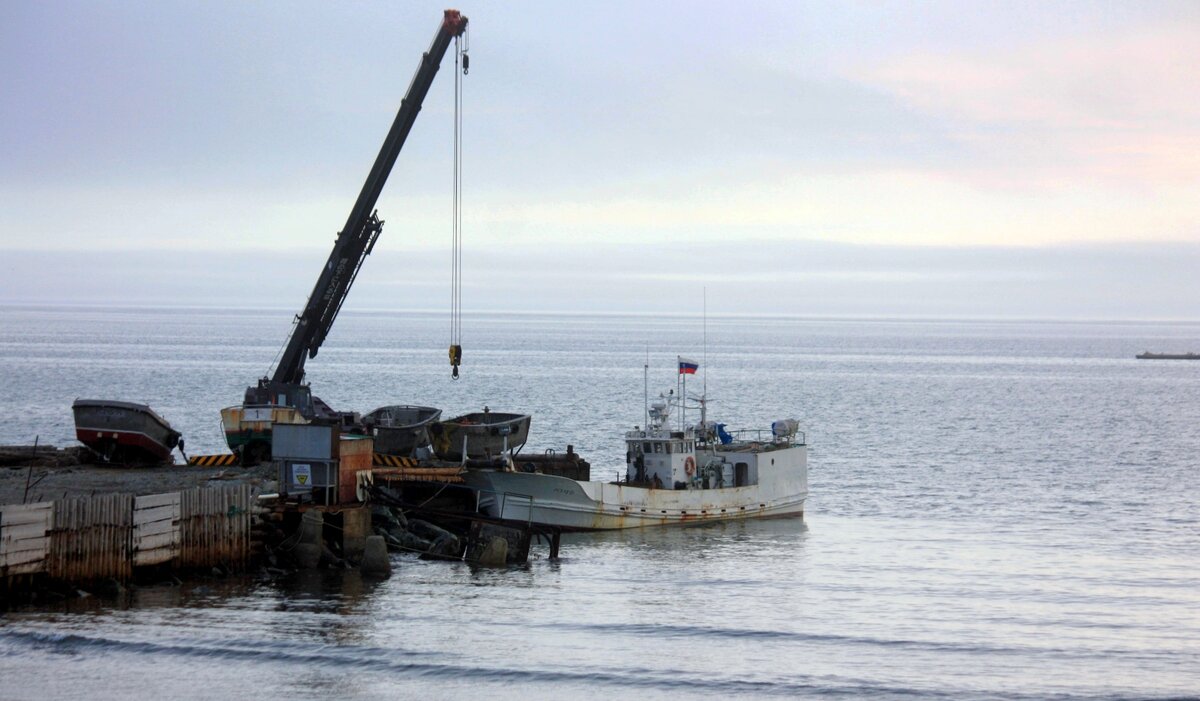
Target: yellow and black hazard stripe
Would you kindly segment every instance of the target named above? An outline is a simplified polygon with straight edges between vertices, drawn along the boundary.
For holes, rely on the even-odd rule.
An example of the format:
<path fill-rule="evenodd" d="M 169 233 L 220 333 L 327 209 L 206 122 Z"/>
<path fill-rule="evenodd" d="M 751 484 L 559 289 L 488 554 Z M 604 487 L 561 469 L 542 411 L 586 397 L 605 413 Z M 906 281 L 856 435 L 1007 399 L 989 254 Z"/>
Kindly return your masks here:
<path fill-rule="evenodd" d="M 188 466 L 211 467 L 217 467 L 232 466 L 238 464 L 238 457 L 234 454 L 217 454 L 213 455 L 193 455 L 188 458 Z"/>
<path fill-rule="evenodd" d="M 417 467 L 418 461 L 414 458 L 377 453 L 373 453 L 373 466 L 381 466 L 403 468 Z"/>

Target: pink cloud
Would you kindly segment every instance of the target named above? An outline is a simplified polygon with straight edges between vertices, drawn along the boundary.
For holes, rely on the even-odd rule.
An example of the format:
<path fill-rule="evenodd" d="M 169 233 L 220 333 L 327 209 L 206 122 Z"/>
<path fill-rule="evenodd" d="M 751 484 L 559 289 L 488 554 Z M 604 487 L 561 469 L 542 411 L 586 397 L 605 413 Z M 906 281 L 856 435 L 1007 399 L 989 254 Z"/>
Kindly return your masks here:
<path fill-rule="evenodd" d="M 858 70 L 855 78 L 893 94 L 914 109 L 941 119 L 950 137 L 970 147 L 978 157 L 963 170 L 990 184 L 1023 188 L 1073 184 L 1085 179 L 1117 180 L 1181 184 L 1200 182 L 1200 25 L 1179 24 L 1138 27 L 1121 34 L 1074 37 L 995 49 L 954 52 L 915 52 Z"/>

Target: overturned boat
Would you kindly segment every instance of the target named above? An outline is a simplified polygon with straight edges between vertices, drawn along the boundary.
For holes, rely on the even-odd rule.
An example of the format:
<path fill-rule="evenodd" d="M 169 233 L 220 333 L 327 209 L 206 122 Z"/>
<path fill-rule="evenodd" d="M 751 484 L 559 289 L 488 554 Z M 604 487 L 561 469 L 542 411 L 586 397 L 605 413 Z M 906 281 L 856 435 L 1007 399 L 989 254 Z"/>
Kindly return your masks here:
<path fill-rule="evenodd" d="M 483 412 L 468 413 L 430 426 L 433 448 L 437 457 L 445 461 L 463 462 L 470 460 L 488 460 L 514 454 L 520 450 L 527 440 L 531 419 L 530 415 L 510 413 L 493 412 L 486 408 Z"/>
<path fill-rule="evenodd" d="M 725 424 L 706 421 L 704 399 L 700 400 L 701 422 L 693 426 L 669 426 L 672 405 L 683 408 L 683 402 L 662 397 L 647 409 L 648 424 L 625 433 L 626 465 L 624 479 L 610 482 L 573 479 L 547 470 L 530 472 L 517 467 L 466 470 L 464 481 L 477 492 L 479 511 L 492 518 L 571 531 L 604 530 L 755 518 L 803 516 L 808 490 L 806 440 L 795 419 L 775 420 L 769 429 L 727 430 Z"/>
<path fill-rule="evenodd" d="M 72 406 L 78 440 L 104 462 L 151 464 L 172 462 L 172 450 L 181 444 L 181 434 L 173 429 L 167 421 L 146 405 L 128 402 L 108 400 L 76 399 Z"/>
<path fill-rule="evenodd" d="M 430 427 L 441 418 L 441 410 L 433 407 L 409 405 L 389 405 L 374 410 L 362 418 L 367 431 L 374 437 L 374 451 L 383 454 L 411 457 L 416 455 L 418 449 L 427 448 L 431 445 Z"/>

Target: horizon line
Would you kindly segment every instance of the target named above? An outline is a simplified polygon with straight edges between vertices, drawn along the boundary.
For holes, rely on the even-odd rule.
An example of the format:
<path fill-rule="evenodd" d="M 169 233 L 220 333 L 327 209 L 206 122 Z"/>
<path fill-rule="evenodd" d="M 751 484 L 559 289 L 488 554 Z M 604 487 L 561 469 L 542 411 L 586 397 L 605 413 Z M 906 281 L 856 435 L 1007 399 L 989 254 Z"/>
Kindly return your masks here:
<path fill-rule="evenodd" d="M 621 317 L 697 319 L 705 317 L 723 319 L 746 319 L 845 322 L 945 323 L 985 322 L 994 323 L 1060 323 L 1083 324 L 1106 323 L 1137 325 L 1166 324 L 1192 325 L 1200 324 L 1200 318 L 1179 318 L 1167 317 L 1138 319 L 1110 317 L 1073 317 L 998 315 L 964 316 L 960 315 L 896 314 L 803 314 L 724 312 L 718 313 L 621 310 L 582 310 L 479 309 L 464 310 L 464 314 L 480 316 Z M 295 314 L 295 307 L 267 305 L 260 306 L 208 305 L 175 303 L 145 304 L 98 302 L 0 300 L 0 309 L 54 310 L 167 311 L 285 312 Z M 445 309 L 368 307 L 356 309 L 342 309 L 343 313 L 358 315 L 406 314 L 432 316 L 447 314 Z"/>

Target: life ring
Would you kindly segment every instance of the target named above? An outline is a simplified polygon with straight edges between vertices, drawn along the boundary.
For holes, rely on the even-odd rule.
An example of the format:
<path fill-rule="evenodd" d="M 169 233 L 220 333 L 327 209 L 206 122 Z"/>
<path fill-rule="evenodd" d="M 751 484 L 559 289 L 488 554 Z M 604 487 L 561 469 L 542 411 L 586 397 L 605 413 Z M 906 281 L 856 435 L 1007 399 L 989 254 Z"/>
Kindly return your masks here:
<path fill-rule="evenodd" d="M 691 456 L 686 457 L 684 465 L 686 474 L 690 477 L 695 474 L 696 464 L 694 458 Z"/>

